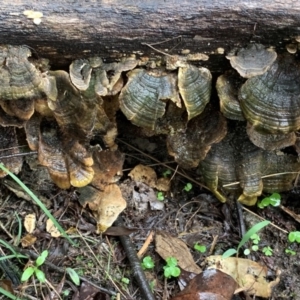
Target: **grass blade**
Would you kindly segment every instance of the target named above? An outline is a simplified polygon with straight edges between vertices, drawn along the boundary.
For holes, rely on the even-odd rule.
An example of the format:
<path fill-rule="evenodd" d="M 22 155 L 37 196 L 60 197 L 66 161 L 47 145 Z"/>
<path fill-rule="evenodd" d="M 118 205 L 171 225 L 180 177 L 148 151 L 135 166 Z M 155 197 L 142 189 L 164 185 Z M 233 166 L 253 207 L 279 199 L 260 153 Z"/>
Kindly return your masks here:
<path fill-rule="evenodd" d="M 1 287 L 0 288 L 0 293 L 4 295 L 10 299 L 17 300 L 21 300 L 21 298 L 15 296 Z"/>
<path fill-rule="evenodd" d="M 237 248 L 237 253 L 241 247 L 249 240 L 251 236 L 259 231 L 270 223 L 270 221 L 263 221 L 261 222 L 256 224 L 247 231 L 243 237 Z"/>
<path fill-rule="evenodd" d="M 1 162 L 0 165 L 0 169 L 1 169 L 9 175 L 14 181 L 20 185 L 23 189 L 43 211 L 49 219 L 51 219 L 53 223 L 63 236 L 74 246 L 76 246 L 76 245 L 70 238 L 64 230 L 56 220 L 45 206 L 31 190 L 15 175 L 12 173 L 6 168 L 4 166 Z"/>

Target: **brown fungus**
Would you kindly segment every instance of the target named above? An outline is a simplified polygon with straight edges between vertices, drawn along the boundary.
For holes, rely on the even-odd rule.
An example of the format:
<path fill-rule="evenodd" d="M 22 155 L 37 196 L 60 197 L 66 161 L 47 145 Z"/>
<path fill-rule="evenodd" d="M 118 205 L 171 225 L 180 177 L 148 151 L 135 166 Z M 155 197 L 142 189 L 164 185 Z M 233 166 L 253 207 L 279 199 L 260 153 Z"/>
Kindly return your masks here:
<path fill-rule="evenodd" d="M 18 46 L 2 45 L 0 48 L 0 60 L 1 64 L 0 73 L 0 98 L 4 100 L 15 100 L 24 98 L 29 99 L 33 99 L 48 96 L 53 97 L 54 95 L 52 90 L 53 80 L 46 74 L 42 74 L 28 59 L 31 55 L 30 49 L 25 46 Z"/>
<path fill-rule="evenodd" d="M 266 49 L 263 45 L 259 44 L 251 44 L 237 52 L 237 55 L 232 55 L 226 56 L 230 61 L 232 67 L 237 70 L 242 77 L 247 78 L 264 74 L 270 67 L 276 59 L 277 55 L 273 49 Z"/>
<path fill-rule="evenodd" d="M 166 106 L 166 100 L 171 100 L 179 106 L 180 106 L 180 100 L 177 88 L 177 79 L 174 73 L 164 73 L 160 70 L 156 70 L 146 71 L 146 70 L 138 68 L 127 73 L 128 81 L 126 85 L 122 90 L 119 97 L 120 103 L 120 108 L 126 117 L 134 124 L 138 126 L 147 128 L 154 129 L 158 119 L 164 115 Z"/>
<path fill-rule="evenodd" d="M 192 65 L 187 65 L 187 66 L 179 68 L 178 75 L 178 83 L 179 91 L 187 110 L 188 114 L 188 120 L 190 120 L 198 115 L 202 113 L 207 103 L 209 102 L 211 94 L 211 86 L 212 76 L 209 70 L 203 67 L 199 68 Z"/>
<path fill-rule="evenodd" d="M 242 112 L 238 98 L 238 89 L 242 83 L 238 77 L 235 71 L 233 72 L 230 71 L 218 77 L 216 84 L 216 87 L 220 101 L 220 109 L 224 116 L 229 119 L 233 120 L 244 121 L 245 118 Z"/>
<path fill-rule="evenodd" d="M 265 74 L 248 79 L 242 86 L 239 92 L 239 97 L 243 113 L 246 119 L 253 125 L 255 129 L 263 133 L 280 134 L 286 134 L 300 129 L 300 66 L 291 55 L 285 55 L 277 60 Z"/>
<path fill-rule="evenodd" d="M 178 164 L 184 168 L 190 168 L 197 167 L 200 161 L 203 160 L 213 144 L 217 143 L 223 139 L 227 132 L 226 119 L 222 116 L 220 112 L 214 110 L 210 107 L 207 107 L 203 113 L 195 118 L 188 122 L 186 130 L 180 130 L 173 133 L 171 131 L 167 138 L 167 145 L 169 154 L 173 156 Z"/>
<path fill-rule="evenodd" d="M 300 169 L 300 164 L 295 156 L 276 152 L 263 150 L 257 147 L 250 142 L 245 133 L 245 128 L 239 124 L 235 124 L 226 137 L 220 143 L 213 145 L 206 157 L 200 164 L 199 168 L 205 182 L 220 201 L 225 202 L 227 197 L 220 190 L 224 186 L 223 190 L 234 191 L 238 191 L 239 195 L 238 200 L 244 204 L 249 205 L 254 205 L 261 194 L 263 190 L 267 192 L 279 192 L 287 190 L 291 187 L 292 181 L 296 178 L 296 174 Z"/>

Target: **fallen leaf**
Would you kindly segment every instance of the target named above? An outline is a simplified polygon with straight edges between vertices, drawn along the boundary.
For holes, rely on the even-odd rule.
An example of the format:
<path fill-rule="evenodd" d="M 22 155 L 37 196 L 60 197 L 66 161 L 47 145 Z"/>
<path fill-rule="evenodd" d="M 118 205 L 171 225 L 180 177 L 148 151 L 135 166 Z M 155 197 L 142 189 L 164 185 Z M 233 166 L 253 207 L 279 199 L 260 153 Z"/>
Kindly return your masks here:
<path fill-rule="evenodd" d="M 0 282 L 0 287 L 8 292 L 9 292 L 14 295 L 14 291 L 13 286 L 11 281 L 6 279 L 1 279 Z"/>
<path fill-rule="evenodd" d="M 131 179 L 137 182 L 141 182 L 147 184 L 149 187 L 156 188 L 157 176 L 153 168 L 140 164 L 136 166 L 135 166 L 128 175 L 129 177 L 130 175 Z"/>
<path fill-rule="evenodd" d="M 173 237 L 169 234 L 162 231 L 158 231 L 155 237 L 156 248 L 156 252 L 165 260 L 169 257 L 173 257 L 177 259 L 178 265 L 181 268 L 186 271 L 192 272 L 198 274 L 202 271 L 200 267 L 195 263 L 187 245 L 181 240 L 177 238 Z"/>
<path fill-rule="evenodd" d="M 187 287 L 174 297 L 170 300 L 203 300 L 207 299 L 220 300 L 231 300 L 234 294 L 235 290 L 238 286 L 237 282 L 230 276 L 222 271 L 215 269 L 209 269 L 199 274 L 192 279 L 187 286 Z"/>
<path fill-rule="evenodd" d="M 117 218 L 122 211 L 126 208 L 127 204 L 122 195 L 120 188 L 115 184 L 110 184 L 105 187 L 103 191 L 99 191 L 91 186 L 87 186 L 78 190 L 79 194 L 79 201 L 84 208 L 87 204 L 93 212 L 97 222 L 97 233 L 102 233 L 106 231 L 113 223 Z"/>
<path fill-rule="evenodd" d="M 158 179 L 156 185 L 156 189 L 160 191 L 164 191 L 166 192 L 170 190 L 170 179 L 166 177 L 162 177 Z"/>
<path fill-rule="evenodd" d="M 21 240 L 21 244 L 23 248 L 29 247 L 30 246 L 34 244 L 37 239 L 37 237 L 31 234 L 26 234 Z"/>
<path fill-rule="evenodd" d="M 54 224 L 51 219 L 48 219 L 46 223 L 46 231 L 53 237 L 60 237 L 61 235 L 61 234 L 57 228 Z"/>
<path fill-rule="evenodd" d="M 35 229 L 36 221 L 36 216 L 33 212 L 33 214 L 27 214 L 24 219 L 24 226 L 26 230 L 28 233 L 32 233 Z"/>
<path fill-rule="evenodd" d="M 209 267 L 210 268 L 215 268 L 221 270 L 235 279 L 241 287 L 243 287 L 249 294 L 254 295 L 254 294 L 259 297 L 267 298 L 271 297 L 272 289 L 279 283 L 280 279 L 278 275 L 275 280 L 270 282 L 266 281 L 268 271 L 266 266 L 262 266 L 255 262 L 251 260 L 242 258 L 230 257 L 223 259 L 222 256 L 209 256 L 205 260 Z"/>

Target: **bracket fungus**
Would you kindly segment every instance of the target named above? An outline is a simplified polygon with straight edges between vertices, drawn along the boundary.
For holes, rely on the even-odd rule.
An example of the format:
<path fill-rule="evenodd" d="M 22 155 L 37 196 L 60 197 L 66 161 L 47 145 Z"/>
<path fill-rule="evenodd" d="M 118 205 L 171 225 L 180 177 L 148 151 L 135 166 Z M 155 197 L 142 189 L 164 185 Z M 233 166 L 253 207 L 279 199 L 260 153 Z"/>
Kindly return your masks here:
<path fill-rule="evenodd" d="M 200 161 L 203 160 L 213 144 L 217 143 L 223 139 L 227 132 L 227 125 L 226 120 L 221 113 L 212 109 L 212 107 L 207 107 L 203 113 L 190 121 L 187 125 L 186 129 L 174 133 L 170 133 L 167 138 L 167 145 L 169 154 L 173 156 L 178 164 L 185 168 L 190 168 L 197 167 Z"/>
<path fill-rule="evenodd" d="M 126 117 L 134 124 L 141 127 L 152 129 L 154 129 L 158 119 L 164 115 L 166 106 L 166 100 L 170 100 L 177 104 L 177 106 L 181 107 L 181 102 L 177 88 L 177 79 L 176 74 L 163 72 L 160 70 L 154 70 L 148 71 L 138 68 L 127 73 L 128 78 L 128 82 L 122 90 L 119 97 L 120 104 L 120 108 Z"/>
<path fill-rule="evenodd" d="M 25 46 L 18 46 L 2 45 L 0 48 L 0 65 L 1 63 L 0 72 L 0 98 L 4 100 L 15 100 L 23 98 L 31 99 L 44 97 L 48 94 L 50 87 L 53 83 L 50 77 L 40 72 L 28 59 L 31 55 L 30 49 Z"/>
<path fill-rule="evenodd" d="M 206 157 L 200 164 L 199 168 L 205 182 L 220 201 L 225 202 L 227 197 L 218 190 L 222 185 L 226 185 L 225 190 L 234 191 L 242 191 L 238 199 L 242 203 L 248 205 L 254 205 L 261 194 L 263 190 L 269 192 L 281 192 L 290 189 L 292 181 L 296 178 L 296 174 L 300 169 L 300 164 L 295 156 L 290 154 L 286 154 L 263 150 L 255 146 L 248 138 L 245 131 L 245 127 L 241 126 L 235 126 L 220 143 L 213 145 Z M 283 173 L 273 175 L 273 173 Z M 292 172 L 286 174 L 284 172 Z M 235 184 L 227 186 L 232 183 Z"/>
<path fill-rule="evenodd" d="M 179 91 L 184 103 L 188 113 L 188 120 L 190 120 L 203 112 L 204 109 L 210 99 L 211 93 L 211 86 L 212 76 L 209 70 L 203 67 L 199 68 L 192 65 L 187 65 L 187 66 L 179 68 L 178 73 L 178 83 Z"/>
<path fill-rule="evenodd" d="M 277 53 L 272 49 L 267 49 L 261 44 L 249 44 L 248 46 L 239 50 L 236 55 L 229 55 L 225 57 L 230 60 L 231 66 L 238 71 L 241 76 L 245 78 L 249 78 L 260 75 L 264 74 L 270 67 L 277 58 Z"/>

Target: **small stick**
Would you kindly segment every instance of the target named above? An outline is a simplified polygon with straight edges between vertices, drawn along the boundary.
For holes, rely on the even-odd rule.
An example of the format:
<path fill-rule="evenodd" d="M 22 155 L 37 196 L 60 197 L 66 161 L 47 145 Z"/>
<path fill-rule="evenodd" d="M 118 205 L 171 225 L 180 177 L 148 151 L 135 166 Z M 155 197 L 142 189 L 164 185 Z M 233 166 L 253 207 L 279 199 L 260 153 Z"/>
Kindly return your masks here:
<path fill-rule="evenodd" d="M 148 248 L 150 244 L 153 240 L 154 235 L 154 231 L 152 230 L 151 230 L 145 241 L 143 245 L 140 249 L 137 254 L 137 255 L 140 260 L 143 255 L 144 255 Z"/>
<path fill-rule="evenodd" d="M 212 254 L 214 250 L 219 236 L 218 235 L 214 235 L 216 236 L 213 236 L 213 242 L 212 243 L 208 254 L 209 256 L 212 255 Z"/>

